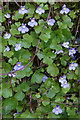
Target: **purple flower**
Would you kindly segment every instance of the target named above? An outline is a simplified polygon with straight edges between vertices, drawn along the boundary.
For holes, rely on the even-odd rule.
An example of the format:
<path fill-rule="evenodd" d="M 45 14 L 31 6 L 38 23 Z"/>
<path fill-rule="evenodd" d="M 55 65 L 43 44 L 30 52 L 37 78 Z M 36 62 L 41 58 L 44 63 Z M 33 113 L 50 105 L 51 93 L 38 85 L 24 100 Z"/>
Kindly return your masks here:
<path fill-rule="evenodd" d="M 78 83 L 80 83 L 80 80 L 77 80 Z"/>
<path fill-rule="evenodd" d="M 29 30 L 26 26 L 26 24 L 21 23 L 23 24 L 18 28 L 18 31 L 22 31 L 20 32 L 23 33 L 30 31 Z"/>
<path fill-rule="evenodd" d="M 14 66 L 13 70 L 14 68 L 15 71 L 20 69 L 23 68 L 22 71 L 24 68 L 23 67 L 25 66 L 21 65 L 21 62 L 16 62 L 18 63 Z"/>
<path fill-rule="evenodd" d="M 61 50 L 57 52 L 54 53 L 57 54 L 63 53 L 63 50 Z"/>
<path fill-rule="evenodd" d="M 69 64 L 69 70 L 75 70 L 75 68 L 79 65 L 76 63 L 71 62 L 73 63 Z"/>
<path fill-rule="evenodd" d="M 74 61 L 76 57 L 76 56 L 72 55 L 71 57 Z"/>
<path fill-rule="evenodd" d="M 15 44 L 15 51 L 17 51 L 21 49 L 21 44 Z"/>
<path fill-rule="evenodd" d="M 11 17 L 9 13 L 5 13 L 7 14 L 3 16 L 7 17 L 5 18 L 10 18 Z"/>
<path fill-rule="evenodd" d="M 11 70 L 11 74 L 10 72 L 8 75 L 10 78 L 11 76 L 15 78 L 16 74 L 14 70 Z"/>
<path fill-rule="evenodd" d="M 12 22 L 13 21 L 9 21 L 7 22 L 11 24 Z"/>
<path fill-rule="evenodd" d="M 19 14 L 23 14 L 23 15 L 29 11 L 25 9 L 25 6 L 21 6 L 21 8 L 19 10 Z"/>
<path fill-rule="evenodd" d="M 32 27 L 39 25 L 38 24 L 35 20 L 35 18 L 32 18 L 30 22 L 28 22 L 28 25 Z"/>
<path fill-rule="evenodd" d="M 18 114 L 22 114 L 20 113 L 15 113 L 13 114 L 14 118 L 16 118 L 15 115 Z"/>
<path fill-rule="evenodd" d="M 36 10 L 36 13 L 40 14 L 40 15 L 46 11 L 40 7 L 39 6 Z"/>
<path fill-rule="evenodd" d="M 61 87 L 65 88 L 69 87 L 69 85 L 67 81 L 66 80 L 61 83 Z"/>
<path fill-rule="evenodd" d="M 44 83 L 47 78 L 48 78 L 44 73 L 44 78 L 43 76 L 42 80 Z"/>
<path fill-rule="evenodd" d="M 49 19 L 47 22 L 48 25 L 53 26 L 55 22 L 55 20 L 53 19 Z"/>
<path fill-rule="evenodd" d="M 69 48 L 69 42 L 64 42 L 62 45 L 63 47 L 68 48 Z"/>
<path fill-rule="evenodd" d="M 74 56 L 72 55 L 76 53 L 76 52 L 75 48 L 73 48 L 69 50 L 69 55 Z"/>
<path fill-rule="evenodd" d="M 66 5 L 64 4 L 61 11 L 60 12 L 61 14 L 65 13 L 66 14 L 70 11 L 67 7 L 66 9 Z"/>
<path fill-rule="evenodd" d="M 7 46 L 4 50 L 5 51 L 3 52 L 8 51 L 11 49 Z"/>
<path fill-rule="evenodd" d="M 64 75 L 59 78 L 59 82 L 62 83 L 66 80 L 66 76 Z"/>
<path fill-rule="evenodd" d="M 58 104 L 57 106 L 51 111 L 57 115 L 60 113 L 62 113 L 62 110 Z"/>
<path fill-rule="evenodd" d="M 67 75 L 69 75 L 69 72 L 67 72 Z"/>
<path fill-rule="evenodd" d="M 12 35 L 6 32 L 4 35 L 4 39 L 9 39 L 11 36 Z"/>
<path fill-rule="evenodd" d="M 76 110 L 75 113 L 78 114 L 78 110 Z"/>

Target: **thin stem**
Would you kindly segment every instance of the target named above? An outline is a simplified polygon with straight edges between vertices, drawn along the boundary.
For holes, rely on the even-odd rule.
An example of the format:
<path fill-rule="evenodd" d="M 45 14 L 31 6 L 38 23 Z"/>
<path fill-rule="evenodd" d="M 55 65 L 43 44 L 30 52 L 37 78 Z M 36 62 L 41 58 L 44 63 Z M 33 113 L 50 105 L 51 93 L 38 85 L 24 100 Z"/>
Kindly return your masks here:
<path fill-rule="evenodd" d="M 14 0 L 18 7 L 19 6 L 20 8 L 20 5 L 16 2 L 18 1 Z"/>
<path fill-rule="evenodd" d="M 75 41 L 76 37 L 78 32 L 77 32 L 79 28 L 80 20 L 80 16 L 78 22 L 78 23 L 75 35 L 75 39 L 74 38 L 73 43 L 75 43 Z"/>
<path fill-rule="evenodd" d="M 32 92 L 30 87 L 31 94 L 30 95 L 30 110 L 33 114 L 34 113 L 32 109 L 31 103 L 32 99 Z"/>
<path fill-rule="evenodd" d="M 70 103 L 60 103 L 53 101 L 46 100 L 34 98 L 33 99 L 40 101 L 51 102 L 52 103 L 63 104 L 73 106 L 71 105 L 69 104 L 80 104 L 80 102 Z"/>

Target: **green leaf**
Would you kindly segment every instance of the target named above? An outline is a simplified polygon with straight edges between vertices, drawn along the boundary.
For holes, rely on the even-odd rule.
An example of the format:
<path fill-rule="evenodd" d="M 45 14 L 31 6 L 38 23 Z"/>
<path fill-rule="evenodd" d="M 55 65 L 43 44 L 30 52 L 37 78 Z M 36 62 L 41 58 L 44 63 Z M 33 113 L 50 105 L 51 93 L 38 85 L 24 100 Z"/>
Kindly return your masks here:
<path fill-rule="evenodd" d="M 14 46 L 17 42 L 18 41 L 15 37 L 11 37 L 8 41 L 9 45 L 13 45 Z"/>
<path fill-rule="evenodd" d="M 26 62 L 27 61 L 28 63 L 29 59 L 30 55 L 31 56 L 30 52 L 28 50 L 22 49 L 19 55 L 19 58 L 22 63 L 23 61 Z"/>
<path fill-rule="evenodd" d="M 17 27 L 17 28 L 22 24 L 19 22 L 15 22 L 15 24 Z"/>
<path fill-rule="evenodd" d="M 52 98 L 55 96 L 55 92 L 53 88 L 50 88 L 48 94 L 46 94 L 47 97 Z"/>
<path fill-rule="evenodd" d="M 69 75 L 67 75 L 67 79 L 73 79 L 74 77 L 75 76 L 73 71 L 69 71 Z"/>
<path fill-rule="evenodd" d="M 69 15 L 73 20 L 76 16 L 74 11 L 70 11 L 69 14 Z"/>
<path fill-rule="evenodd" d="M 49 28 L 45 28 L 41 33 L 39 37 L 39 38 L 45 42 L 49 42 L 47 41 L 49 40 L 51 36 L 50 33 L 51 35 L 51 30 Z"/>
<path fill-rule="evenodd" d="M 34 28 L 36 33 L 38 34 L 42 31 L 43 27 L 43 25 L 38 25 L 40 26 L 35 26 Z"/>
<path fill-rule="evenodd" d="M 60 29 L 66 29 L 67 27 L 67 25 L 62 22 L 58 21 L 57 22 L 57 23 Z"/>
<path fill-rule="evenodd" d="M 24 93 L 20 92 L 16 93 L 14 96 L 18 101 L 22 101 L 24 99 L 25 95 Z"/>
<path fill-rule="evenodd" d="M 51 100 L 45 96 L 43 96 L 42 99 L 43 99 L 42 102 L 43 105 L 46 106 L 50 103 L 49 101 Z"/>
<path fill-rule="evenodd" d="M 27 82 L 26 81 L 22 83 L 16 87 L 13 88 L 14 91 L 19 93 L 20 91 L 20 94 L 23 90 L 25 92 L 29 90 L 29 86 Z"/>
<path fill-rule="evenodd" d="M 61 60 L 61 64 L 64 66 L 66 66 L 67 62 L 65 61 L 63 57 L 61 57 L 60 60 Z"/>
<path fill-rule="evenodd" d="M 59 72 L 58 68 L 56 66 L 54 62 L 53 64 L 52 64 L 47 67 L 47 71 L 50 75 L 54 77 L 57 76 L 57 75 Z"/>
<path fill-rule="evenodd" d="M 80 54 L 80 47 L 78 47 L 78 51 Z"/>
<path fill-rule="evenodd" d="M 57 95 L 55 98 L 55 102 L 60 103 L 64 102 L 65 98 L 62 96 Z"/>
<path fill-rule="evenodd" d="M 16 107 L 17 111 L 18 112 L 22 112 L 23 108 L 22 106 L 18 106 Z"/>
<path fill-rule="evenodd" d="M 12 19 L 16 20 L 17 21 L 19 19 L 23 18 L 24 15 L 20 14 L 19 15 L 19 11 L 16 11 L 14 15 L 13 17 L 12 15 Z"/>
<path fill-rule="evenodd" d="M 27 48 L 29 48 L 31 45 L 31 43 L 33 40 L 32 36 L 28 34 L 24 34 L 26 35 L 23 35 L 23 39 L 20 43 L 22 47 Z"/>
<path fill-rule="evenodd" d="M 70 40 L 72 36 L 70 30 L 68 29 L 62 29 L 62 32 L 63 36 L 62 41 L 69 41 Z"/>
<path fill-rule="evenodd" d="M 49 8 L 47 4 L 45 5 L 44 5 L 43 9 L 46 10 L 50 9 Z"/>
<path fill-rule="evenodd" d="M 2 94 L 4 98 L 8 98 L 12 96 L 12 90 L 10 88 L 6 88 L 2 90 Z"/>
<path fill-rule="evenodd" d="M 56 41 L 53 40 L 50 46 L 51 49 L 55 49 L 57 52 L 61 50 L 62 48 L 60 44 L 59 46 L 56 42 Z M 55 40 L 56 40 L 56 39 L 55 38 Z"/>
<path fill-rule="evenodd" d="M 40 98 L 40 93 L 38 93 L 34 96 L 37 98 Z"/>
<path fill-rule="evenodd" d="M 3 113 L 6 114 L 7 114 L 12 110 L 16 109 L 16 108 L 18 104 L 18 102 L 15 98 L 11 97 L 13 98 L 9 98 L 4 101 L 3 108 Z"/>
<path fill-rule="evenodd" d="M 70 17 L 69 17 L 66 15 L 65 14 L 62 18 L 63 20 L 64 25 L 65 23 L 70 29 L 73 25 L 73 23 L 71 21 Z"/>
<path fill-rule="evenodd" d="M 0 10 L 0 22 L 4 22 L 6 20 L 3 13 L 2 14 L 2 10 Z"/>
<path fill-rule="evenodd" d="M 62 92 L 66 94 L 70 89 L 71 86 L 69 82 L 68 85 L 69 83 L 69 87 L 65 88 L 62 88 Z"/>
<path fill-rule="evenodd" d="M 27 15 L 28 14 L 29 15 L 25 17 L 27 18 L 29 18 L 33 17 L 34 12 L 35 10 L 35 6 L 29 3 L 27 3 L 26 2 L 25 7 L 28 11 Z"/>
<path fill-rule="evenodd" d="M 55 114 L 56 113 L 49 113 L 48 116 L 48 118 L 60 118 L 60 116 Z"/>
<path fill-rule="evenodd" d="M 15 65 L 17 61 L 18 61 L 16 57 L 12 58 L 14 59 L 11 58 L 7 61 L 13 65 Z"/>
<path fill-rule="evenodd" d="M 32 84 L 33 83 L 37 82 L 35 83 L 41 83 L 42 81 L 42 77 L 44 77 L 44 75 L 40 73 L 35 72 L 32 77 L 31 80 Z"/>
<path fill-rule="evenodd" d="M 17 26 L 12 24 L 11 27 L 10 31 L 13 36 L 16 34 L 20 34 L 21 33 L 17 30 Z"/>
<path fill-rule="evenodd" d="M 47 57 L 46 56 L 43 60 L 43 63 L 48 64 L 52 64 L 53 62 L 53 60 L 51 58 Z"/>
<path fill-rule="evenodd" d="M 36 117 L 27 110 L 21 114 L 20 118 L 34 118 Z"/>
<path fill-rule="evenodd" d="M 4 62 L 3 66 L 4 70 L 7 70 L 6 71 L 7 73 L 11 71 L 12 68 L 11 67 L 9 63 Z M 2 70 L 2 72 L 3 72 L 3 71 Z M 5 72 L 5 71 L 4 71 L 4 72 Z"/>
<path fill-rule="evenodd" d="M 32 73 L 32 70 L 28 67 L 24 68 L 26 69 L 20 71 L 16 71 L 16 78 L 20 79 L 25 77 L 25 76 L 29 77 Z"/>
<path fill-rule="evenodd" d="M 52 89 L 56 92 L 54 93 L 56 93 L 60 92 L 60 88 L 58 83 L 54 82 L 53 83 Z"/>
<path fill-rule="evenodd" d="M 9 58 L 13 56 L 15 54 L 11 51 L 6 51 L 2 54 L 5 56 Z"/>
<path fill-rule="evenodd" d="M 76 108 L 74 107 L 71 108 L 69 105 L 66 109 L 66 111 L 69 116 L 74 118 L 76 115 L 76 111 L 75 113 Z"/>

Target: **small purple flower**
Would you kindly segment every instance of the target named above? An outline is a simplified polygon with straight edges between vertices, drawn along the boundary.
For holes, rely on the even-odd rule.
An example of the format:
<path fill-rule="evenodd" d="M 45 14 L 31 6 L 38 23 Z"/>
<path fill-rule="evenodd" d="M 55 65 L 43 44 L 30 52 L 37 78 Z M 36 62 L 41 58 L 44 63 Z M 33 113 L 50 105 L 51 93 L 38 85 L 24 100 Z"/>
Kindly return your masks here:
<path fill-rule="evenodd" d="M 78 83 L 80 83 L 80 80 L 77 80 Z"/>
<path fill-rule="evenodd" d="M 42 80 L 44 83 L 47 78 L 48 78 L 44 73 L 44 78 L 43 76 Z"/>
<path fill-rule="evenodd" d="M 62 113 L 62 110 L 58 104 L 57 106 L 51 111 L 57 115 L 60 113 Z"/>
<path fill-rule="evenodd" d="M 69 64 L 69 70 L 75 70 L 75 68 L 79 65 L 76 63 L 71 62 L 73 63 Z"/>
<path fill-rule="evenodd" d="M 14 68 L 15 71 L 20 69 L 23 68 L 22 71 L 24 68 L 23 67 L 25 66 L 21 65 L 21 62 L 16 62 L 18 63 L 14 66 L 13 70 Z"/>
<path fill-rule="evenodd" d="M 35 18 L 32 18 L 30 22 L 28 22 L 28 25 L 32 27 L 39 25 L 38 24 L 35 20 Z"/>
<path fill-rule="evenodd" d="M 46 11 L 40 7 L 39 6 L 36 10 L 36 13 L 40 14 L 40 15 Z"/>
<path fill-rule="evenodd" d="M 5 13 L 7 14 L 3 16 L 7 17 L 5 18 L 10 18 L 11 17 L 9 13 Z"/>
<path fill-rule="evenodd" d="M 9 20 L 8 23 L 12 24 L 11 23 L 13 22 Z"/>
<path fill-rule="evenodd" d="M 10 72 L 8 75 L 10 78 L 11 76 L 15 78 L 16 74 L 14 70 L 11 70 L 11 74 Z"/>
<path fill-rule="evenodd" d="M 11 36 L 12 35 L 6 32 L 4 35 L 4 39 L 9 39 Z"/>
<path fill-rule="evenodd" d="M 18 114 L 22 114 L 20 113 L 15 113 L 13 114 L 14 118 L 16 118 L 15 115 Z"/>
<path fill-rule="evenodd" d="M 30 31 L 29 30 L 26 26 L 26 24 L 21 23 L 23 24 L 18 28 L 18 31 L 22 31 L 20 32 L 23 33 Z"/>
<path fill-rule="evenodd" d="M 56 52 L 54 51 L 53 49 L 52 53 Z"/>
<path fill-rule="evenodd" d="M 21 49 L 21 44 L 15 44 L 15 51 L 17 51 Z"/>
<path fill-rule="evenodd" d="M 77 29 L 76 32 L 79 32 Z"/>
<path fill-rule="evenodd" d="M 62 83 L 66 80 L 66 76 L 64 75 L 59 78 L 59 82 Z"/>
<path fill-rule="evenodd" d="M 69 42 L 64 42 L 62 45 L 63 47 L 68 48 L 69 48 Z"/>
<path fill-rule="evenodd" d="M 48 25 L 53 26 L 55 22 L 55 20 L 53 19 L 49 19 L 47 22 Z"/>
<path fill-rule="evenodd" d="M 69 50 L 69 55 L 74 56 L 72 55 L 76 53 L 76 52 L 75 48 L 73 48 Z"/>
<path fill-rule="evenodd" d="M 4 50 L 5 51 L 3 52 L 8 51 L 11 49 L 7 46 Z"/>
<path fill-rule="evenodd" d="M 67 72 L 67 75 L 69 75 L 69 72 Z"/>
<path fill-rule="evenodd" d="M 65 88 L 69 87 L 69 85 L 67 81 L 66 80 L 61 83 L 61 87 Z"/>
<path fill-rule="evenodd" d="M 61 14 L 65 13 L 66 14 L 70 11 L 67 7 L 66 9 L 66 5 L 64 4 L 61 11 L 60 12 Z"/>
<path fill-rule="evenodd" d="M 78 114 L 78 110 L 76 110 L 75 113 Z"/>
<path fill-rule="evenodd" d="M 23 14 L 23 15 L 29 11 L 26 9 L 25 10 L 25 6 L 21 6 L 21 8 L 19 10 L 19 14 Z"/>
<path fill-rule="evenodd" d="M 76 57 L 76 56 L 72 55 L 71 57 L 74 61 Z"/>
<path fill-rule="evenodd" d="M 57 54 L 63 53 L 63 50 L 61 50 L 57 52 L 54 53 Z"/>

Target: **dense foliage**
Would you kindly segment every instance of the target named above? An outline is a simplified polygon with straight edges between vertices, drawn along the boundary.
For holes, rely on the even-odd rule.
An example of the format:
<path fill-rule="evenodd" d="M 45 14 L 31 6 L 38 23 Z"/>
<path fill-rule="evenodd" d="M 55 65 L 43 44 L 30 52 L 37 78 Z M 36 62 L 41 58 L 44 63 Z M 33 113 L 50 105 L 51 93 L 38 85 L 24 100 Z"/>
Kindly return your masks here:
<path fill-rule="evenodd" d="M 78 4 L 72 3 L 64 3 L 52 2 L 50 3 L 46 1 L 42 2 L 35 1 L 30 3 L 31 2 L 19 3 L 11 2 L 8 4 L 4 3 L 1 10 L 2 14 L 2 19 L 0 19 L 2 26 L 2 45 L 1 43 L 0 48 L 2 51 L 2 79 L 2 105 L 3 107 L 2 112 L 3 118 L 79 118 L 80 113 L 79 110 L 79 87 L 80 83 L 79 66 L 79 57 L 80 49 L 79 45 L 80 39 L 78 35 L 79 31 L 79 24 L 80 20 L 79 15 L 79 9 Z"/>

